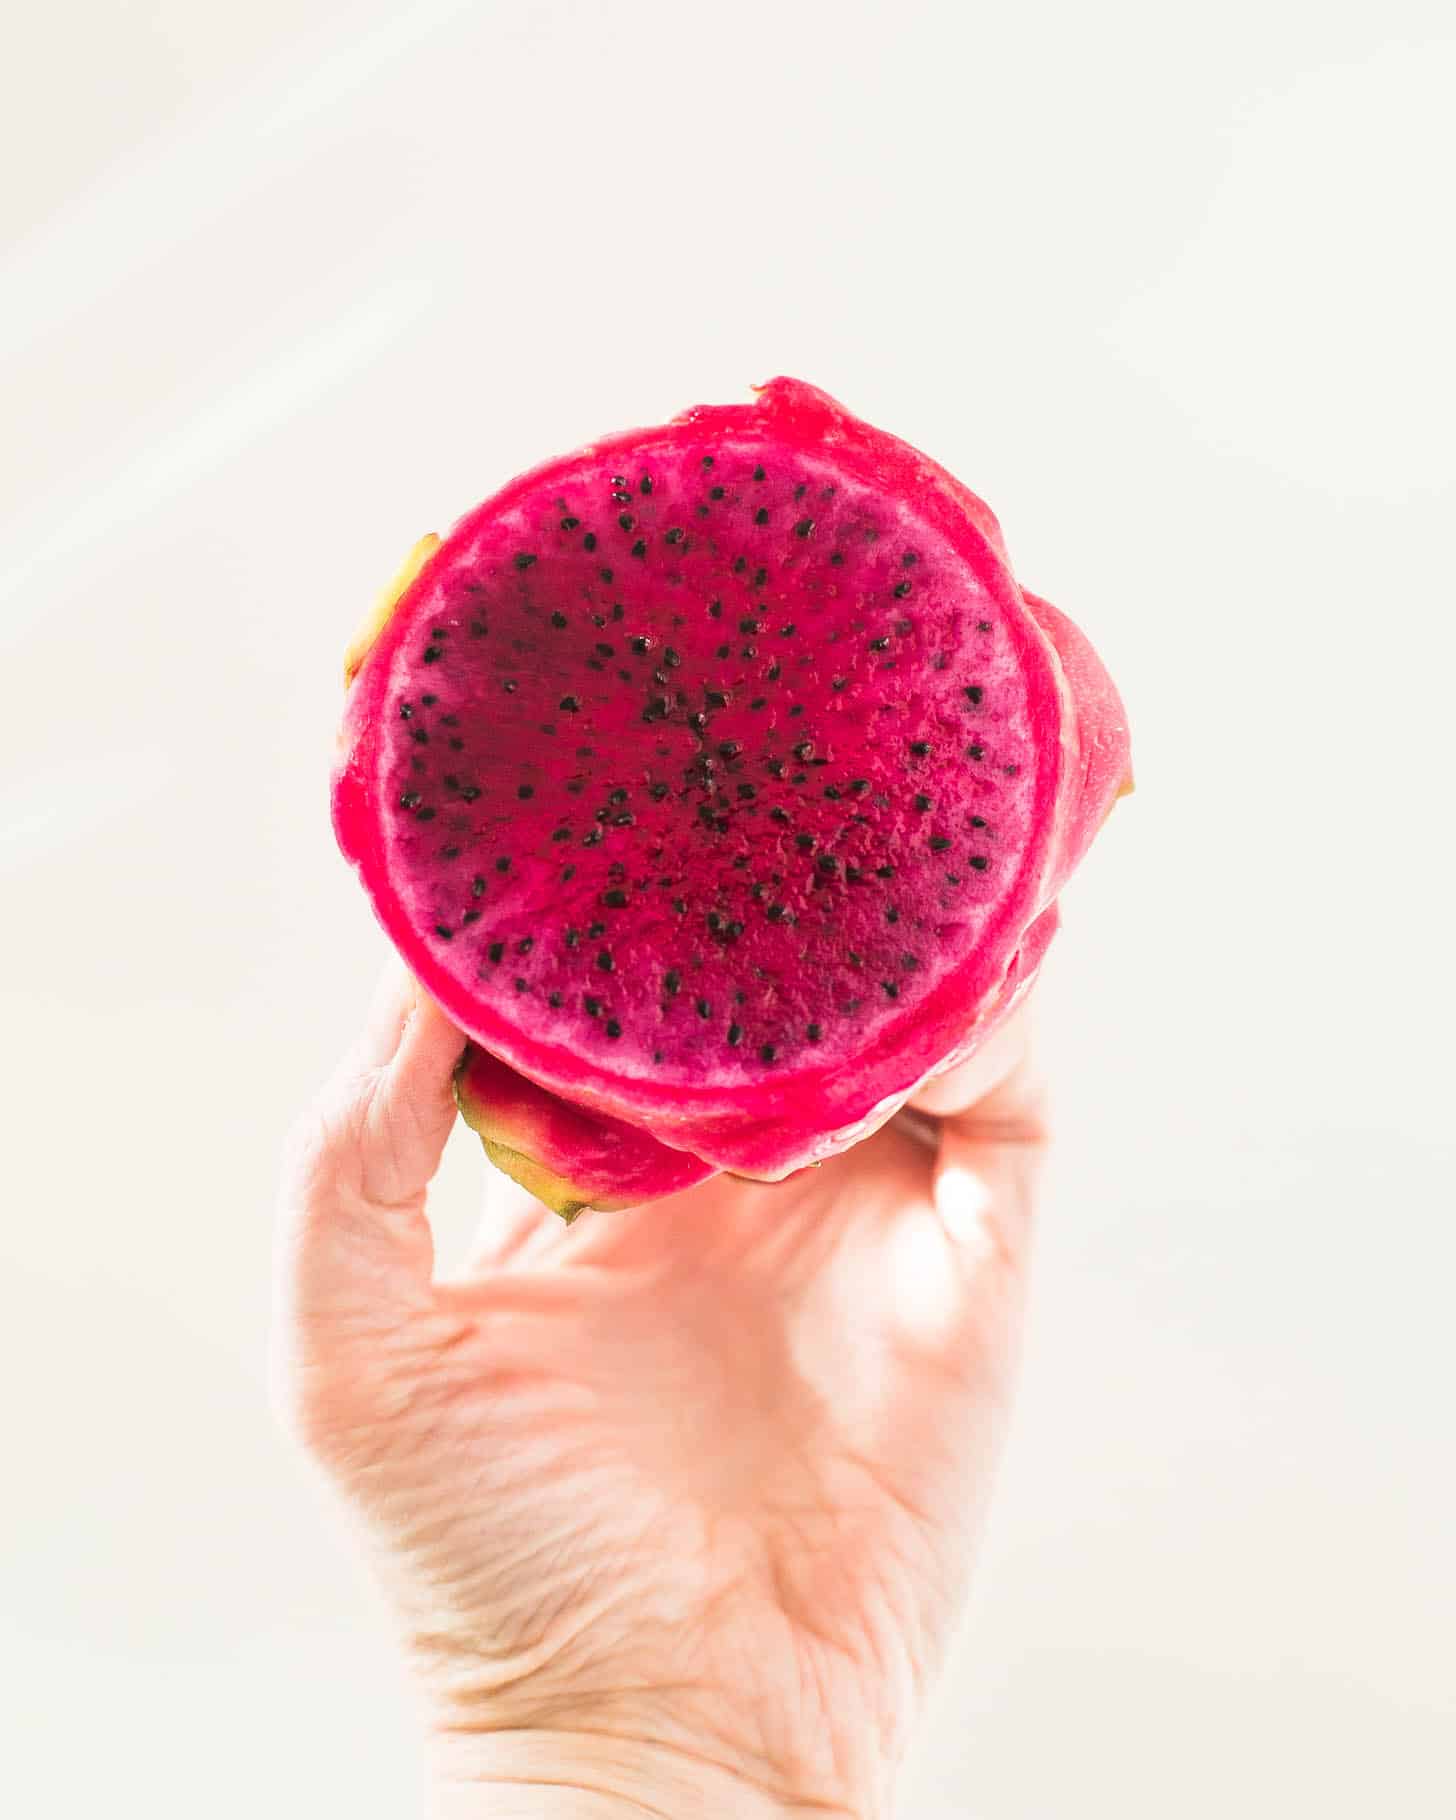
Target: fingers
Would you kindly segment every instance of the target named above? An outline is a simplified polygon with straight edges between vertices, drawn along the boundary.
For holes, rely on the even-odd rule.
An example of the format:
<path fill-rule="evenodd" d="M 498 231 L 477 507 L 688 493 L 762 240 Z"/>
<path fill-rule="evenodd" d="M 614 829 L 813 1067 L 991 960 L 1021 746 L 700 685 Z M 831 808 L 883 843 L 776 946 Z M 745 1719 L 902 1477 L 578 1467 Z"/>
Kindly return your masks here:
<path fill-rule="evenodd" d="M 973 1108 L 1012 1074 L 1030 1053 L 1032 1039 L 1031 1006 L 1024 1002 L 965 1063 L 928 1083 L 909 1103 L 913 1109 L 944 1119 L 956 1117 Z"/>
<path fill-rule="evenodd" d="M 966 1263 L 991 1265 L 1002 1271 L 1019 1272 L 1025 1261 L 1040 1172 L 1046 1149 L 1045 1090 L 1029 1054 L 1024 1054 L 1009 1074 L 975 1104 L 943 1121 L 932 1186 L 932 1198 L 942 1226 Z"/>
<path fill-rule="evenodd" d="M 279 1254 L 285 1309 L 300 1320 L 339 1315 L 364 1316 L 416 1302 L 429 1293 L 434 1248 L 424 1213 L 425 1189 L 438 1167 L 455 1114 L 450 1078 L 465 1040 L 401 969 L 392 973 L 376 995 L 363 1033 L 294 1133 L 284 1167 Z"/>

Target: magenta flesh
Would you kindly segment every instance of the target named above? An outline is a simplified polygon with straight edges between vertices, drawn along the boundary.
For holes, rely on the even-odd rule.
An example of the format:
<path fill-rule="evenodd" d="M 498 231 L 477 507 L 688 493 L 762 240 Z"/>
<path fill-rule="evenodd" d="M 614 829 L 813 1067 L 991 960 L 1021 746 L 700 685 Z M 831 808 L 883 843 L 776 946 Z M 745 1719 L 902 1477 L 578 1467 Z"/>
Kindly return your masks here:
<path fill-rule="evenodd" d="M 750 406 L 712 408 L 587 448 L 514 481 L 455 527 L 402 597 L 350 691 L 334 825 L 389 934 L 423 984 L 476 1042 L 543 1087 L 724 1168 L 774 1178 L 845 1146 L 985 1035 L 1032 978 L 1055 914 L 1029 935 L 1129 777 L 1122 704 L 1088 642 L 1056 609 L 1018 590 L 989 510 L 934 464 L 799 382 L 775 379 Z"/>

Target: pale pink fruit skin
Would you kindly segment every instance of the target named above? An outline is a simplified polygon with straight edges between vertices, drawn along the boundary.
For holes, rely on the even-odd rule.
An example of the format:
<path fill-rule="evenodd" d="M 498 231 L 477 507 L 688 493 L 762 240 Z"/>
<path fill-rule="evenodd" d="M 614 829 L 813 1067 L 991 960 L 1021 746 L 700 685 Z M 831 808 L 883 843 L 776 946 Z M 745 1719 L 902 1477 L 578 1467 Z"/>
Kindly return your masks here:
<path fill-rule="evenodd" d="M 1112 682 L 1084 636 L 1051 605 L 1021 592 L 1008 566 L 999 527 L 988 508 L 941 467 L 898 439 L 861 422 L 825 394 L 794 379 L 770 380 L 750 405 L 700 407 L 673 421 L 723 430 L 769 427 L 786 448 L 824 451 L 889 494 L 913 499 L 920 518 L 944 534 L 1001 610 L 1035 709 L 1038 733 L 1032 842 L 1016 879 L 974 953 L 927 999 L 881 1031 L 852 1061 L 755 1084 L 751 1091 L 707 1081 L 686 1087 L 617 1075 L 565 1047 L 544 1042 L 458 986 L 389 897 L 379 853 L 378 816 L 361 753 L 381 709 L 391 653 L 410 625 L 410 601 L 428 585 L 438 556 L 424 565 L 366 658 L 348 697 L 332 808 L 340 847 L 356 867 L 388 934 L 423 984 L 467 1034 L 524 1076 L 574 1105 L 650 1130 L 662 1144 L 739 1174 L 774 1180 L 844 1149 L 887 1120 L 924 1082 L 966 1058 L 1026 994 L 1056 924 L 1053 899 L 1131 776 L 1125 713 Z M 575 455 L 522 475 L 458 523 L 442 549 L 482 515 L 505 511 L 529 489 L 546 485 Z M 640 431 L 593 444 L 598 452 L 631 451 Z"/>

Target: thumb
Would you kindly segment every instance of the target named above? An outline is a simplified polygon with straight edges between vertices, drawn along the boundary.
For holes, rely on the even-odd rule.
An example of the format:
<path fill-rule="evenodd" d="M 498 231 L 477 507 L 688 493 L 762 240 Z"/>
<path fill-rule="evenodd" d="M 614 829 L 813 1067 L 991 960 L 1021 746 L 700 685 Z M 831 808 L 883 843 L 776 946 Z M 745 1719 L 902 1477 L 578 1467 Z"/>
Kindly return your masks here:
<path fill-rule="evenodd" d="M 326 1320 L 374 1320 L 392 1310 L 402 1313 L 428 1300 L 433 1270 L 433 1243 L 424 1210 L 426 1189 L 437 1169 L 455 1116 L 451 1077 L 466 1040 L 401 968 L 395 967 L 379 988 L 365 1031 L 293 1132 L 285 1157 L 279 1223 L 280 1304 L 286 1323 L 295 1326 Z"/>

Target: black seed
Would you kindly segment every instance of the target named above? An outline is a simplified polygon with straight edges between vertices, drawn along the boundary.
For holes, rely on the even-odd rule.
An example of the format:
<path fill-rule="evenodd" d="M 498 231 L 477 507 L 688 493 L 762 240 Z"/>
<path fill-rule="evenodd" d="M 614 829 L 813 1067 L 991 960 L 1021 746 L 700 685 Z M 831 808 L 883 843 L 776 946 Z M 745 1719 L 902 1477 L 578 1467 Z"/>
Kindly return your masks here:
<path fill-rule="evenodd" d="M 644 709 L 641 717 L 644 721 L 649 722 L 666 718 L 669 710 L 669 705 L 665 697 L 658 696 L 651 699 Z"/>
<path fill-rule="evenodd" d="M 479 787 L 471 785 L 461 786 L 459 793 L 461 799 L 467 803 L 476 800 L 481 794 Z"/>
<path fill-rule="evenodd" d="M 843 566 L 845 560 L 845 556 L 842 550 L 837 549 L 831 554 L 830 561 L 832 566 Z"/>
<path fill-rule="evenodd" d="M 988 825 L 984 817 L 977 816 L 970 817 L 970 827 L 977 829 L 983 829 Z"/>
<path fill-rule="evenodd" d="M 626 490 L 625 479 L 616 483 L 612 496 L 614 502 L 621 504 L 627 503 L 631 496 Z"/>
<path fill-rule="evenodd" d="M 616 909 L 627 908 L 629 900 L 626 892 L 620 889 L 611 889 L 604 894 L 603 901 L 606 907 Z"/>
<path fill-rule="evenodd" d="M 787 824 L 790 818 L 787 812 L 781 807 L 775 806 L 770 811 L 770 818 L 776 822 L 783 824 Z"/>
<path fill-rule="evenodd" d="M 969 863 L 972 868 L 978 871 L 985 871 L 988 867 L 989 861 L 986 856 L 978 855 L 970 856 Z"/>
<path fill-rule="evenodd" d="M 424 744 L 428 743 L 429 736 L 427 731 L 424 727 L 418 726 L 411 729 L 411 737 L 414 742 L 420 744 Z"/>
<path fill-rule="evenodd" d="M 729 1025 L 726 1035 L 726 1040 L 730 1046 L 737 1046 L 741 1043 L 743 1032 L 741 1026 L 735 1022 Z"/>
<path fill-rule="evenodd" d="M 759 1056 L 764 1063 L 773 1063 L 777 1058 L 777 1049 L 772 1043 L 765 1043 L 760 1047 Z"/>
<path fill-rule="evenodd" d="M 817 843 L 813 834 L 801 833 L 795 837 L 796 845 L 804 852 L 811 852 Z"/>
<path fill-rule="evenodd" d="M 564 883 L 569 882 L 575 876 L 577 869 L 574 863 L 563 868 L 561 875 L 561 881 Z"/>
<path fill-rule="evenodd" d="M 518 798 L 521 800 L 528 800 L 534 796 L 534 786 L 528 783 L 524 783 L 518 786 Z"/>
<path fill-rule="evenodd" d="M 705 1020 L 712 1016 L 712 1007 L 710 1001 L 700 997 L 696 1002 L 695 1008 L 699 1017 Z"/>
<path fill-rule="evenodd" d="M 601 843 L 604 837 L 603 830 L 599 827 L 591 830 L 584 836 L 580 844 L 584 847 L 590 847 Z"/>
<path fill-rule="evenodd" d="M 441 857 L 447 860 L 452 861 L 460 856 L 461 848 L 457 845 L 448 845 L 441 849 Z"/>
<path fill-rule="evenodd" d="M 614 972 L 614 960 L 609 950 L 600 950 L 595 957 L 595 964 L 599 970 L 609 973 Z"/>
<path fill-rule="evenodd" d="M 754 469 L 752 478 L 756 481 L 762 481 L 766 478 L 765 469 L 760 465 Z"/>
<path fill-rule="evenodd" d="M 767 525 L 769 521 L 769 514 L 766 508 L 760 508 L 755 512 L 754 521 L 756 525 L 761 526 Z"/>
<path fill-rule="evenodd" d="M 580 711 L 580 701 L 575 695 L 566 695 L 559 700 L 559 707 L 561 711 L 574 713 Z"/>
<path fill-rule="evenodd" d="M 443 939 L 452 939 L 453 935 L 453 929 L 448 925 L 438 923 L 435 927 L 435 933 Z"/>
<path fill-rule="evenodd" d="M 426 647 L 423 653 L 423 661 L 428 664 L 432 664 L 438 661 L 443 654 L 442 649 L 436 645 L 431 645 Z"/>
<path fill-rule="evenodd" d="M 884 991 L 889 999 L 897 999 L 899 995 L 899 985 L 892 981 L 882 981 L 881 984 Z"/>
<path fill-rule="evenodd" d="M 488 959 L 493 963 L 499 963 L 504 955 L 505 944 L 501 941 L 495 941 L 490 944 L 487 950 Z"/>
<path fill-rule="evenodd" d="M 472 879 L 471 886 L 472 896 L 478 899 L 486 892 L 486 881 L 483 876 L 477 875 Z"/>
<path fill-rule="evenodd" d="M 766 705 L 766 698 L 760 696 L 752 700 L 749 705 L 752 710 L 762 710 Z"/>
<path fill-rule="evenodd" d="M 895 906 L 889 906 L 885 912 L 885 918 L 887 923 L 894 924 L 898 923 L 900 916 L 900 912 Z"/>
<path fill-rule="evenodd" d="M 578 944 L 580 937 L 579 930 L 569 926 L 565 929 L 563 938 L 566 946 L 570 949 L 574 949 Z"/>
<path fill-rule="evenodd" d="M 870 641 L 868 648 L 872 651 L 878 652 L 883 651 L 888 648 L 890 642 L 888 636 L 882 636 Z"/>
<path fill-rule="evenodd" d="M 1019 766 L 1015 764 L 1008 764 L 1003 767 L 1004 774 L 1008 776 L 1014 776 L 1018 774 Z"/>
<path fill-rule="evenodd" d="M 423 706 L 428 707 L 434 706 L 438 701 L 438 695 L 428 693 L 421 696 L 421 702 Z"/>
<path fill-rule="evenodd" d="M 645 495 L 652 493 L 653 484 L 650 476 L 644 474 L 640 481 L 640 491 Z"/>
<path fill-rule="evenodd" d="M 909 749 L 912 755 L 919 757 L 924 757 L 929 755 L 931 748 L 929 742 L 920 740 L 910 742 Z"/>
<path fill-rule="evenodd" d="M 893 597 L 897 599 L 904 599 L 912 593 L 912 583 L 908 580 L 901 580 L 892 591 Z"/>
<path fill-rule="evenodd" d="M 974 761 L 980 761 L 984 756 L 984 748 L 979 744 L 973 744 L 966 747 L 966 755 Z"/>
<path fill-rule="evenodd" d="M 469 925 L 479 920 L 481 913 L 478 909 L 465 910 L 461 917 L 461 921 L 463 925 Z"/>
<path fill-rule="evenodd" d="M 548 996 L 548 1004 L 553 1008 L 559 1008 L 563 1001 L 563 994 L 559 991 L 552 991 Z"/>
<path fill-rule="evenodd" d="M 709 489 L 709 498 L 715 500 L 721 500 L 725 495 L 725 489 L 721 485 L 717 485 Z"/>
<path fill-rule="evenodd" d="M 417 808 L 422 799 L 420 793 L 415 791 L 410 791 L 403 794 L 399 800 L 399 806 L 407 810 Z"/>
<path fill-rule="evenodd" d="M 663 654 L 663 660 L 669 669 L 680 667 L 682 660 L 680 653 L 671 647 L 666 647 Z"/>
<path fill-rule="evenodd" d="M 971 685 L 964 688 L 964 693 L 971 706 L 980 705 L 983 699 L 984 691 L 981 685 Z"/>
<path fill-rule="evenodd" d="M 426 822 L 432 820 L 436 817 L 436 811 L 434 807 L 424 807 L 417 812 L 416 819 L 421 822 Z"/>
<path fill-rule="evenodd" d="M 710 616 L 716 618 L 721 617 L 722 609 L 722 601 L 715 599 L 709 603 L 708 610 Z"/>
<path fill-rule="evenodd" d="M 932 808 L 932 799 L 924 793 L 917 793 L 914 798 L 914 805 L 919 812 L 926 812 Z"/>
<path fill-rule="evenodd" d="M 561 519 L 560 524 L 560 529 L 565 532 L 573 531 L 579 527 L 579 521 L 576 517 L 568 516 Z"/>
<path fill-rule="evenodd" d="M 779 680 L 782 674 L 781 665 L 777 662 L 771 664 L 766 674 L 766 679 L 771 682 Z"/>
<path fill-rule="evenodd" d="M 620 528 L 625 532 L 631 531 L 634 527 L 635 521 L 633 517 L 630 513 L 623 512 L 619 515 L 618 522 Z"/>
<path fill-rule="evenodd" d="M 756 789 L 752 784 L 744 783 L 738 783 L 736 791 L 739 800 L 750 801 L 756 797 Z"/>
<path fill-rule="evenodd" d="M 508 871 L 511 862 L 509 856 L 500 856 L 495 863 L 495 868 L 497 872 L 504 873 Z"/>
<path fill-rule="evenodd" d="M 768 572 L 766 568 L 761 567 L 755 571 L 752 585 L 756 588 L 761 588 L 766 585 L 768 577 Z"/>
<path fill-rule="evenodd" d="M 412 717 L 413 711 L 412 707 L 407 703 L 401 705 L 399 712 L 400 718 L 408 720 Z"/>
<path fill-rule="evenodd" d="M 528 981 L 522 977 L 516 977 L 513 983 L 515 991 L 522 994 L 529 990 Z"/>
<path fill-rule="evenodd" d="M 513 560 L 517 570 L 524 571 L 537 562 L 537 558 L 535 554 L 521 552 L 515 555 Z"/>
<path fill-rule="evenodd" d="M 835 856 L 828 854 L 822 854 L 816 863 L 818 872 L 825 877 L 837 876 L 839 871 L 839 861 Z"/>
<path fill-rule="evenodd" d="M 792 622 L 784 625 L 780 629 L 780 636 L 787 638 L 795 635 L 796 629 L 796 625 Z"/>
<path fill-rule="evenodd" d="M 741 750 L 741 746 L 739 742 L 731 740 L 726 740 L 719 743 L 717 750 L 719 755 L 725 759 L 731 759 L 737 756 Z"/>
<path fill-rule="evenodd" d="M 816 1022 L 811 1022 L 806 1027 L 805 1033 L 808 1040 L 812 1042 L 819 1042 L 823 1036 L 822 1027 Z"/>
<path fill-rule="evenodd" d="M 812 741 L 802 740 L 795 744 L 792 750 L 795 757 L 801 761 L 806 761 L 812 757 L 814 749 Z"/>
<path fill-rule="evenodd" d="M 896 869 L 891 864 L 884 864 L 876 868 L 876 876 L 883 879 L 893 877 Z"/>
<path fill-rule="evenodd" d="M 685 536 L 685 531 L 679 527 L 668 528 L 664 535 L 664 541 L 670 545 L 676 545 L 682 542 Z"/>
<path fill-rule="evenodd" d="M 616 1018 L 608 1019 L 604 1027 L 606 1035 L 613 1040 L 621 1037 L 622 1027 Z"/>
<path fill-rule="evenodd" d="M 515 679 L 508 679 L 504 680 L 503 687 L 505 692 L 514 694 L 517 691 L 518 685 Z M 457 743 L 452 741 L 452 747 Z M 459 743 L 463 746 L 463 741 Z"/>
<path fill-rule="evenodd" d="M 589 553 L 595 551 L 598 541 L 595 533 L 588 531 L 583 538 L 583 548 Z"/>
<path fill-rule="evenodd" d="M 614 571 L 609 567 L 604 567 L 599 570 L 599 578 L 603 583 L 610 584 L 614 578 Z M 600 615 L 593 615 L 596 624 L 600 625 L 605 622 Z"/>
<path fill-rule="evenodd" d="M 680 989 L 681 979 L 680 973 L 675 969 L 669 969 L 663 977 L 663 988 L 667 994 L 675 996 Z"/>
<path fill-rule="evenodd" d="M 602 1002 L 598 999 L 591 995 L 583 995 L 583 1008 L 589 1016 L 596 1018 L 601 1015 L 603 1008 Z"/>
<path fill-rule="evenodd" d="M 992 629 L 992 622 L 985 620 L 977 621 L 977 631 L 983 633 L 989 633 Z"/>
<path fill-rule="evenodd" d="M 952 843 L 946 836 L 932 836 L 929 842 L 930 849 L 935 852 L 940 852 L 949 848 Z"/>
<path fill-rule="evenodd" d="M 739 622 L 738 629 L 741 635 L 755 635 L 760 629 L 760 621 L 753 618 L 742 618 Z"/>
<path fill-rule="evenodd" d="M 662 801 L 669 794 L 669 786 L 661 782 L 654 782 L 649 789 L 649 795 L 655 801 Z"/>
<path fill-rule="evenodd" d="M 831 685 L 833 692 L 841 692 L 847 687 L 848 679 L 843 677 L 837 677 L 832 679 Z"/>
<path fill-rule="evenodd" d="M 796 534 L 801 538 L 806 538 L 811 535 L 815 527 L 815 521 L 811 518 L 804 518 L 797 522 L 794 528 Z"/>
<path fill-rule="evenodd" d="M 646 546 L 645 541 L 639 539 L 630 547 L 630 553 L 633 557 L 642 558 L 646 556 Z"/>
<path fill-rule="evenodd" d="M 705 469 L 711 469 L 714 464 L 714 456 L 707 455 L 702 458 L 702 467 Z"/>

